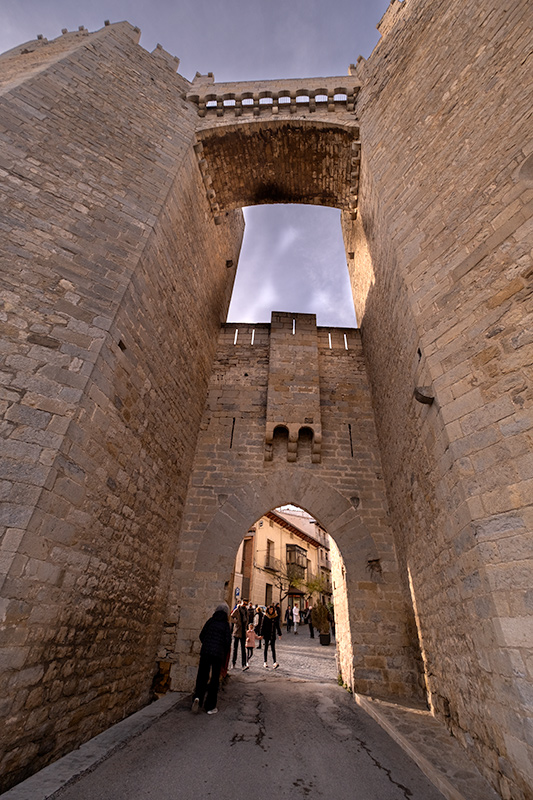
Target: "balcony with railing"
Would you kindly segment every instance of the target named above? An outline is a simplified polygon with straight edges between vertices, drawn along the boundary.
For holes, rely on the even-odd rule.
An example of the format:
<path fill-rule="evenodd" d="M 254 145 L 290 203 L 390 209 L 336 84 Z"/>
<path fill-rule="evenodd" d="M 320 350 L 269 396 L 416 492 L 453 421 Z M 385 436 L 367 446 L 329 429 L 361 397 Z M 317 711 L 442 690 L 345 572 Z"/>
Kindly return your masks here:
<path fill-rule="evenodd" d="M 295 544 L 286 544 L 286 560 L 287 566 L 295 566 L 303 568 L 304 572 L 307 567 L 307 550 Z"/>

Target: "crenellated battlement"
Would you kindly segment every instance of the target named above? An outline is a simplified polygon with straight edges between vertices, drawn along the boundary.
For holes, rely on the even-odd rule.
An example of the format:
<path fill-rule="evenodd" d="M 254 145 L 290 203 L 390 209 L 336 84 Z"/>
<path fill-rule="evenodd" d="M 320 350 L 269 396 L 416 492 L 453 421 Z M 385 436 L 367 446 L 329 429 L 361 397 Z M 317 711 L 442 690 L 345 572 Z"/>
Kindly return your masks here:
<path fill-rule="evenodd" d="M 210 205 L 217 225 L 223 221 L 225 210 L 241 207 L 243 185 L 247 186 L 248 204 L 271 202 L 302 202 L 337 207 L 349 212 L 353 220 L 357 215 L 361 150 L 356 103 L 362 83 L 350 70 L 349 76 L 341 76 L 243 82 L 216 83 L 213 73 L 197 74 L 183 99 L 197 106 L 199 118 L 195 151 Z M 273 164 L 273 151 L 276 151 L 276 178 L 256 183 L 253 176 L 261 174 L 266 163 Z M 254 133 L 259 125 L 263 131 L 259 140 Z M 239 187 L 239 198 L 234 197 L 235 187 Z"/>
<path fill-rule="evenodd" d="M 53 39 L 49 40 L 41 34 L 37 34 L 36 38 L 28 41 L 0 54 L 0 60 L 4 61 L 19 56 L 28 56 L 33 53 L 42 53 L 46 52 L 51 55 L 57 51 L 64 50 L 69 50 L 81 40 L 99 35 L 106 29 L 116 31 L 126 35 L 136 43 L 140 40 L 141 30 L 127 22 L 119 22 L 111 24 L 107 19 L 102 29 L 92 32 L 80 24 L 77 30 L 70 31 L 66 28 L 61 29 L 61 35 Z"/>
<path fill-rule="evenodd" d="M 206 75 L 197 75 L 193 81 L 191 91 L 186 94 L 186 100 L 197 104 L 199 117 L 214 116 L 221 117 L 228 114 L 238 117 L 245 115 L 258 117 L 267 114 L 295 114 L 305 110 L 311 113 L 318 111 L 334 112 L 338 110 L 354 113 L 361 82 L 352 75 L 345 76 L 248 82 L 215 83 L 211 72 Z"/>
<path fill-rule="evenodd" d="M 125 21 L 113 23 L 106 20 L 102 29 L 92 32 L 82 25 L 76 30 L 70 31 L 66 28 L 62 29 L 60 36 L 50 40 L 39 33 L 36 38 L 0 54 L 1 73 L 0 78 L 0 86 L 4 92 L 14 85 L 34 75 L 73 52 L 109 34 L 114 37 L 139 44 L 141 33 L 140 28 Z M 176 73 L 181 60 L 165 50 L 161 45 L 157 44 L 150 54 L 158 63 Z M 180 75 L 181 84 L 184 89 L 191 84 Z"/>

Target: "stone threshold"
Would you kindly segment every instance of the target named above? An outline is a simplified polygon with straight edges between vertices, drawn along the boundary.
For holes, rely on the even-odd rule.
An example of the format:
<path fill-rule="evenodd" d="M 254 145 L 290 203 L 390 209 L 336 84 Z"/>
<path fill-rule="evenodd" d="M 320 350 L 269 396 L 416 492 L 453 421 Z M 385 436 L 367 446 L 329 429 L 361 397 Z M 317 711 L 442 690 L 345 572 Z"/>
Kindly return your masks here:
<path fill-rule="evenodd" d="M 358 705 L 376 721 L 409 756 L 447 800 L 501 800 L 500 795 L 495 792 L 470 760 L 459 743 L 441 723 L 426 709 L 401 705 L 363 695 L 354 694 L 354 698 Z"/>

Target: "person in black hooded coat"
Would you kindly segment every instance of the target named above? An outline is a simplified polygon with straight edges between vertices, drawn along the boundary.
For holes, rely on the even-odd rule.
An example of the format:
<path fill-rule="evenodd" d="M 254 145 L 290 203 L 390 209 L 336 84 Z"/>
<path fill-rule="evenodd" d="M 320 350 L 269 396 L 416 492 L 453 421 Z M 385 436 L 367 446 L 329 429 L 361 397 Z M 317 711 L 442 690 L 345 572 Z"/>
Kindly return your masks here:
<path fill-rule="evenodd" d="M 279 665 L 276 660 L 275 644 L 276 634 L 282 636 L 279 620 L 279 615 L 272 603 L 264 613 L 261 625 L 261 632 L 264 642 L 264 667 L 268 668 L 267 660 L 268 648 L 270 647 L 272 654 L 273 662 L 273 668 L 277 669 Z"/>
<path fill-rule="evenodd" d="M 229 606 L 225 603 L 218 605 L 213 615 L 207 621 L 203 627 L 199 637 L 202 644 L 192 707 L 192 711 L 196 713 L 203 704 L 205 699 L 205 709 L 209 715 L 217 712 L 217 699 L 221 669 L 225 662 L 231 646 L 231 631 L 229 623 Z"/>

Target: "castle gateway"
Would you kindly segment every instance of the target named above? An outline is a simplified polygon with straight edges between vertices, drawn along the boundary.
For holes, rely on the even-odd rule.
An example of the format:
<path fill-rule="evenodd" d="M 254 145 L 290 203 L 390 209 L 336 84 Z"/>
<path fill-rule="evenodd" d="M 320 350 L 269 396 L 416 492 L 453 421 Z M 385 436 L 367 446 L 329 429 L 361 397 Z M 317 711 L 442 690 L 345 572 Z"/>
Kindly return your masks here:
<path fill-rule="evenodd" d="M 203 75 L 190 82 L 177 73 L 177 60 L 158 47 L 151 54 L 139 46 L 139 30 L 125 22 L 24 44 L 0 57 L 0 117 L 3 237 L 0 298 L 2 442 L 0 476 L 3 752 L 1 766 L 5 789 L 148 702 L 159 661 L 171 665 L 172 689 L 190 688 L 200 622 L 225 590 L 239 543 L 253 522 L 280 504 L 292 502 L 309 511 L 332 536 L 341 677 L 356 693 L 426 701 L 504 798 L 530 798 L 533 784 L 531 534 L 533 513 L 531 219 L 533 177 L 531 110 L 524 69 L 532 40 L 528 2 L 393 0 L 380 25 L 381 42 L 344 77 L 223 84 Z M 314 316 L 274 313 L 270 325 L 230 325 L 225 322 L 243 231 L 242 206 L 273 202 L 326 204 L 341 209 L 346 256 L 360 330 L 317 328 Z"/>

